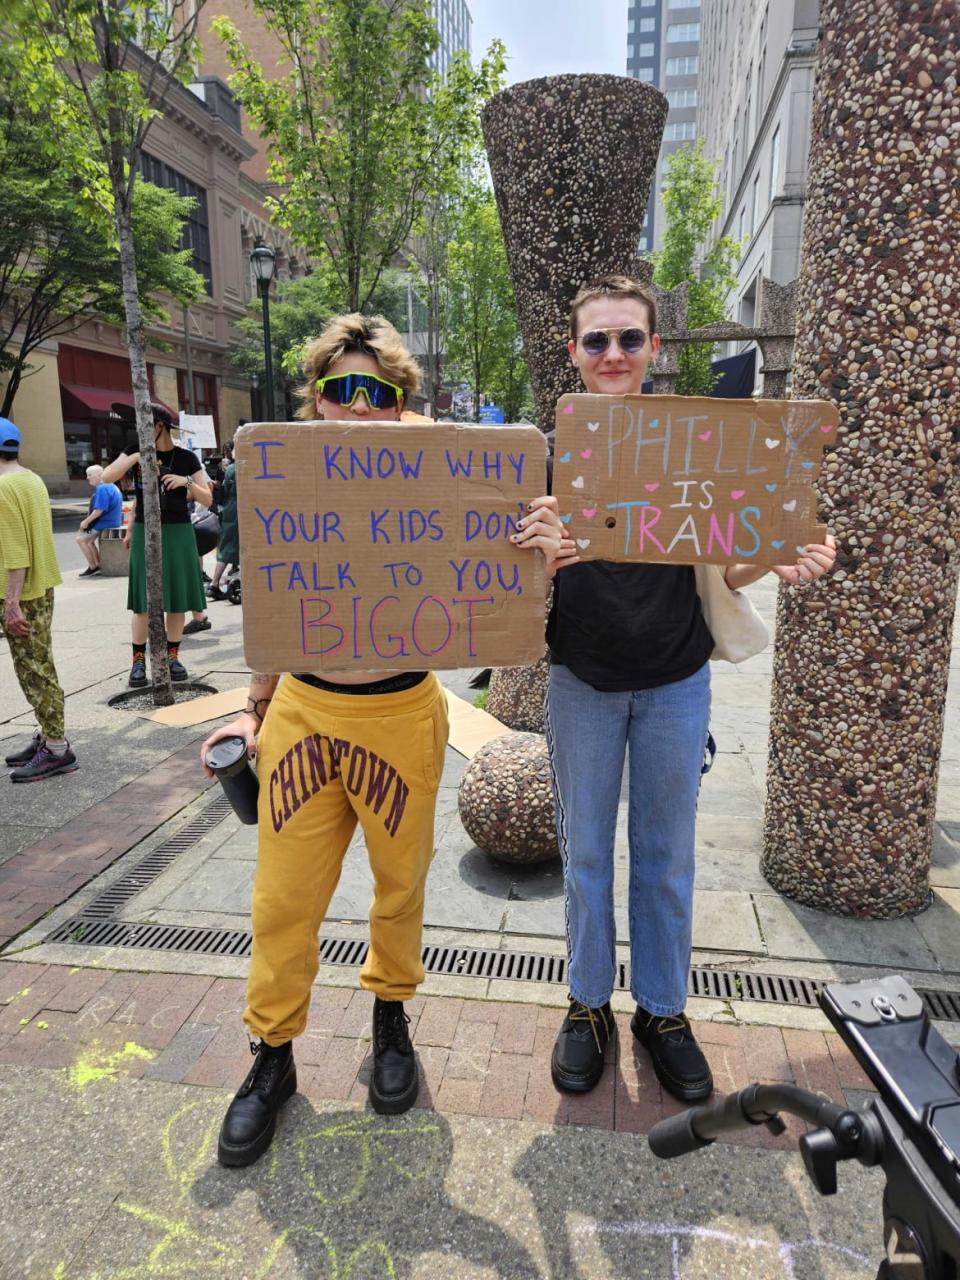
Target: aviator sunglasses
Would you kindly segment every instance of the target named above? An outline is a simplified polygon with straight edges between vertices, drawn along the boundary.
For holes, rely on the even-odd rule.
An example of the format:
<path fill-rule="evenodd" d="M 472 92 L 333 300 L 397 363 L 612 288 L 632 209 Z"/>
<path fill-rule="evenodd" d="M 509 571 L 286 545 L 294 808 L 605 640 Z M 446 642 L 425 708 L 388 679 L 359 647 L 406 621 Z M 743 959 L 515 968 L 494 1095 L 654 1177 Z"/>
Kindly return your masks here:
<path fill-rule="evenodd" d="M 403 390 L 398 386 L 370 373 L 364 372 L 348 372 L 335 376 L 317 378 L 316 385 L 321 396 L 343 407 L 349 408 L 353 406 L 360 392 L 364 392 L 368 405 L 374 410 L 395 408 L 403 400 Z"/>
<path fill-rule="evenodd" d="M 600 356 L 608 349 L 612 336 L 616 336 L 621 350 L 628 354 L 635 354 L 643 349 L 647 341 L 647 333 L 639 327 L 629 326 L 617 328 L 595 329 L 585 332 L 580 339 L 583 349 L 591 356 Z"/>

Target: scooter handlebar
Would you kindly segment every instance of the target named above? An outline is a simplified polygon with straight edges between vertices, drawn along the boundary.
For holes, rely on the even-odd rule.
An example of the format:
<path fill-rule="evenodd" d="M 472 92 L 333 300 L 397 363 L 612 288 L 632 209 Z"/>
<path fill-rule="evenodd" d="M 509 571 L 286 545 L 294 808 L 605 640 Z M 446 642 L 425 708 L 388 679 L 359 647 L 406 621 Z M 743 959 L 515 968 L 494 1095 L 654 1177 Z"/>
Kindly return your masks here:
<path fill-rule="evenodd" d="M 707 1108 L 695 1107 L 658 1122 L 649 1132 L 648 1141 L 652 1153 L 663 1160 L 685 1155 L 711 1145 L 716 1140 L 701 1138 L 694 1129 L 694 1118 Z"/>

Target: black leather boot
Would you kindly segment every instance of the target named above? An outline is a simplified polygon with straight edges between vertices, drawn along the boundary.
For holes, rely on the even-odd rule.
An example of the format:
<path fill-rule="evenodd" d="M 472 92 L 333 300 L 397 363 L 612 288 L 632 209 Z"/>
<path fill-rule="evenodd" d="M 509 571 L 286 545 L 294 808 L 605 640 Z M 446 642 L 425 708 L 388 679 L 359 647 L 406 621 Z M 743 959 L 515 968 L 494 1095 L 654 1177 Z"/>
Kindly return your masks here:
<path fill-rule="evenodd" d="M 369 1088 L 369 1097 L 372 1107 L 381 1114 L 398 1114 L 410 1108 L 416 1100 L 419 1086 L 418 1068 L 408 1029 L 409 1020 L 401 1001 L 385 1001 L 376 997 L 373 1016 L 373 1043 L 374 1065 Z"/>
<path fill-rule="evenodd" d="M 584 1093 L 594 1088 L 603 1074 L 605 1047 L 615 1028 L 609 1002 L 599 1008 L 591 1008 L 571 998 L 568 1010 L 554 1046 L 551 1061 L 551 1075 L 556 1088 L 571 1092 Z"/>
<path fill-rule="evenodd" d="M 277 1113 L 282 1105 L 297 1091 L 296 1071 L 292 1051 L 292 1042 L 288 1042 L 274 1048 L 263 1042 L 251 1044 L 251 1052 L 257 1057 L 254 1065 L 229 1106 L 220 1130 L 218 1149 L 218 1158 L 221 1164 L 234 1167 L 250 1165 L 269 1147 L 275 1130 Z"/>

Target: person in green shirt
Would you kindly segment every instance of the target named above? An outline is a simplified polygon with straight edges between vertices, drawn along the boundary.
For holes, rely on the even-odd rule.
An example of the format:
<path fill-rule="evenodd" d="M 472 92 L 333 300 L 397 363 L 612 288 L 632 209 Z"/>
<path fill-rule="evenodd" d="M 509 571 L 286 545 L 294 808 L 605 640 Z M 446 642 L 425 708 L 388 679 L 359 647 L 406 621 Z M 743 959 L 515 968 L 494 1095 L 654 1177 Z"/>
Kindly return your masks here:
<path fill-rule="evenodd" d="M 20 687 L 34 711 L 39 727 L 28 747 L 5 757 L 6 766 L 15 766 L 9 776 L 12 782 L 30 782 L 77 770 L 78 762 L 64 734 L 64 694 L 58 679 L 52 652 L 52 619 L 55 587 L 62 582 L 54 546 L 49 498 L 41 478 L 19 464 L 21 432 L 9 419 L 0 418 L 0 593 L 4 598 L 0 630 L 9 642 L 11 656 Z"/>

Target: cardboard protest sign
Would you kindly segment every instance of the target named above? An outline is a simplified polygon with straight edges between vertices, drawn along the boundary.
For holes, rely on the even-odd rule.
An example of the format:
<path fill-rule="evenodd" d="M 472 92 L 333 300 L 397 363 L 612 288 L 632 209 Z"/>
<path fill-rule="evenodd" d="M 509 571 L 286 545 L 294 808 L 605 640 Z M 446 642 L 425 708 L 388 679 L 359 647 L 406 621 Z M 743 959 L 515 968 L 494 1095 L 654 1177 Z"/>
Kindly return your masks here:
<path fill-rule="evenodd" d="M 821 465 L 823 447 L 835 442 L 839 419 L 836 406 L 824 401 L 728 400 L 702 397 L 565 395 L 558 402 L 553 487 L 568 536 L 574 538 L 580 559 L 671 563 L 754 563 L 765 566 L 793 562 L 806 543 L 823 543 L 826 530 L 816 522 L 815 480 Z"/>
<path fill-rule="evenodd" d="M 542 656 L 546 568 L 541 552 L 517 548 L 508 540 L 531 499 L 546 492 L 546 442 L 537 428 L 321 422 L 247 425 L 237 433 L 236 445 L 245 656 L 252 669 L 268 672 L 378 671 L 523 664 Z"/>

